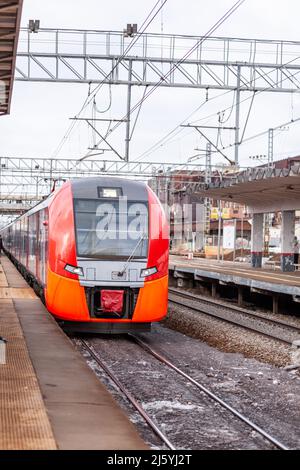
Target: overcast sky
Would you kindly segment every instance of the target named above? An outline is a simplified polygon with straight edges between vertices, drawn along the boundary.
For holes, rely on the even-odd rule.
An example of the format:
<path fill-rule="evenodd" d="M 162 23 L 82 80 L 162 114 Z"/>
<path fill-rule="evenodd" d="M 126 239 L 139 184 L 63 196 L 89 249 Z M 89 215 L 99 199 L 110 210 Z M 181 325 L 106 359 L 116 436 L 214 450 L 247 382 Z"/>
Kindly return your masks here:
<path fill-rule="evenodd" d="M 1 156 L 40 157 L 51 157 L 68 127 L 70 118 L 76 115 L 87 95 L 88 85 L 27 83 L 15 82 L 11 116 L 0 118 Z M 24 0 L 22 25 L 27 26 L 29 18 L 41 20 L 41 27 L 111 30 L 122 30 L 128 22 L 141 24 L 155 3 L 155 0 L 105 0 Z M 295 0 L 247 0 L 240 8 L 214 35 L 232 37 L 300 40 L 299 33 L 300 2 Z M 135 159 L 181 122 L 205 100 L 205 90 L 160 89 L 148 99 L 142 110 L 131 147 L 131 158 Z M 160 32 L 162 21 L 164 33 L 204 35 L 232 4 L 235 0 L 213 0 L 209 2 L 198 0 L 168 0 L 163 12 L 149 28 L 149 32 Z M 257 98 L 250 117 L 247 136 L 275 126 L 300 116 L 300 96 L 265 94 Z M 204 145 L 195 132 L 185 131 L 174 141 L 148 156 L 146 160 L 177 161 L 183 162 L 195 153 L 194 148 Z M 83 155 L 92 141 L 85 124 L 80 124 L 60 152 L 60 156 L 77 158 Z M 295 125 L 277 135 L 275 141 L 275 157 L 300 154 L 299 126 Z M 106 117 L 113 118 L 122 117 L 126 110 L 126 89 L 122 87 L 112 87 L 113 104 Z M 241 165 L 251 164 L 250 155 L 267 153 L 267 136 L 241 147 Z M 210 114 L 231 106 L 233 94 L 229 94 L 203 107 L 191 120 L 201 119 Z M 124 127 L 111 138 L 112 143 L 124 155 Z M 97 98 L 99 107 L 105 107 L 109 101 L 108 87 L 103 87 Z M 233 134 L 223 134 L 223 144 L 233 142 Z M 140 89 L 134 89 L 133 104 L 143 95 Z M 246 117 L 249 102 L 242 110 L 242 120 Z M 204 121 L 212 125 L 217 124 L 217 117 Z M 217 96 L 220 92 L 210 92 L 210 97 Z M 216 135 L 211 133 L 210 138 L 215 139 Z M 234 119 L 228 122 L 234 126 Z M 111 153 L 105 155 L 111 159 Z"/>

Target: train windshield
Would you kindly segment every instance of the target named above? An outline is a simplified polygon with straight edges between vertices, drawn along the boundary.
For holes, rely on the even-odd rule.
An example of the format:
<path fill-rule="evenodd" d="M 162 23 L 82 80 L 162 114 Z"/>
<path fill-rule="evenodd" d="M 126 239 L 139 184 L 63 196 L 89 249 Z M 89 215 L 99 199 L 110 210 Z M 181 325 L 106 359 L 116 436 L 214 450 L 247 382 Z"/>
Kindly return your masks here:
<path fill-rule="evenodd" d="M 76 231 L 77 251 L 78 256 L 90 258 L 105 259 L 126 259 L 131 256 L 134 259 L 141 259 L 147 258 L 148 252 L 148 205 L 143 202 L 139 202 L 127 201 L 126 198 L 121 197 L 116 199 L 103 199 L 93 200 L 75 199 L 74 202 Z"/>

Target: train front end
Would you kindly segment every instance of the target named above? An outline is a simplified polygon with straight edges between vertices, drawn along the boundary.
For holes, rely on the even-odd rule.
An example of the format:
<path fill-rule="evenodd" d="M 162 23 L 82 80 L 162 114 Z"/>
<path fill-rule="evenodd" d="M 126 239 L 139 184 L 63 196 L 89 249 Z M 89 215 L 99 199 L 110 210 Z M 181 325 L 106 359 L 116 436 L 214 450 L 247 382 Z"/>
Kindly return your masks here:
<path fill-rule="evenodd" d="M 149 331 L 152 322 L 160 321 L 166 316 L 168 297 L 168 264 L 169 242 L 168 224 L 163 210 L 155 194 L 145 184 L 127 180 L 108 178 L 95 178 L 87 180 L 77 180 L 67 183 L 54 199 L 49 209 L 49 256 L 48 279 L 46 290 L 46 301 L 49 311 L 56 317 L 64 322 L 64 328 L 73 331 L 121 333 L 131 331 Z"/>

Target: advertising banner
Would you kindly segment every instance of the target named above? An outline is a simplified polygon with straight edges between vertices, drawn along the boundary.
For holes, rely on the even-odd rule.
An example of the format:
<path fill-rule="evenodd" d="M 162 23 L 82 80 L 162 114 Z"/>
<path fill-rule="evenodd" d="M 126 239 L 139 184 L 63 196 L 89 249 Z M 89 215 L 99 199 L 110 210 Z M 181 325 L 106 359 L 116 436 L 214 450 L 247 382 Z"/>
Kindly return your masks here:
<path fill-rule="evenodd" d="M 234 250 L 235 246 L 235 240 L 236 236 L 235 229 L 235 223 L 232 219 L 228 221 L 224 221 L 223 230 L 223 248 L 225 249 L 229 249 Z"/>

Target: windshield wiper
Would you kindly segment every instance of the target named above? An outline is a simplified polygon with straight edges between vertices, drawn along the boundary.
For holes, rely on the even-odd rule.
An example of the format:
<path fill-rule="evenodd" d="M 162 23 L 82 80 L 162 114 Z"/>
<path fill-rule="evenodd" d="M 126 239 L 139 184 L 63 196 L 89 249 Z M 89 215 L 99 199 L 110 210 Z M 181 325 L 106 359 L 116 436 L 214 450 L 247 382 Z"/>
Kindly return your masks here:
<path fill-rule="evenodd" d="M 146 233 L 143 233 L 143 234 L 138 241 L 138 242 L 134 248 L 132 252 L 126 262 L 123 268 L 123 270 L 118 272 L 118 277 L 123 277 L 123 276 L 126 271 L 126 270 L 130 263 L 135 253 L 143 241 L 144 241 L 146 237 Z"/>

